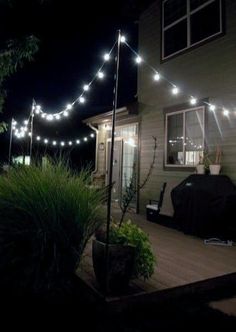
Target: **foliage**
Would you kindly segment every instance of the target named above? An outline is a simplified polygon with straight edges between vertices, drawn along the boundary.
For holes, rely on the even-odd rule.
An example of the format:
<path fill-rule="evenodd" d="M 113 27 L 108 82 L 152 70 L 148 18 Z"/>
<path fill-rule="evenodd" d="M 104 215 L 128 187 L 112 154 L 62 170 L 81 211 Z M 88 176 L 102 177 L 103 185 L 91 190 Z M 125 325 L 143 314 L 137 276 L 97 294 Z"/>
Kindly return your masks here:
<path fill-rule="evenodd" d="M 216 165 L 221 163 L 222 152 L 219 146 L 216 147 L 215 155 L 214 157 L 210 156 L 209 152 L 206 150 L 204 150 L 202 155 L 200 155 L 199 160 L 199 164 L 202 164 L 206 170 L 209 170 L 209 165 L 216 164 Z"/>
<path fill-rule="evenodd" d="M 150 278 L 154 271 L 155 258 L 153 253 L 151 247 L 150 241 L 148 235 L 139 227 L 135 224 L 128 220 L 129 221 L 123 222 L 121 226 L 115 223 L 111 224 L 109 240 L 109 244 L 115 244 L 132 245 L 136 247 L 135 254 L 135 259 L 133 275 L 135 277 L 142 277 L 145 279 Z M 96 233 L 96 238 L 102 242 L 106 242 L 105 232 L 100 229 Z"/>
<path fill-rule="evenodd" d="M 33 54 L 37 53 L 39 41 L 36 37 L 32 36 L 24 37 L 16 40 L 8 40 L 4 49 L 0 50 L 0 112 L 1 114 L 6 94 L 6 92 L 4 88 L 4 84 L 7 78 L 16 72 L 19 67 L 22 67 L 25 61 L 31 61 L 33 58 Z M 0 122 L 0 132 L 6 130 L 6 126 L 4 122 Z"/>
<path fill-rule="evenodd" d="M 36 166 L 18 166 L 12 169 L 5 175 L 0 177 L 0 286 L 10 288 L 15 291 L 23 292 L 28 289 L 31 294 L 53 294 L 69 285 L 69 281 L 80 261 L 81 255 L 88 240 L 102 220 L 101 204 L 104 199 L 104 190 L 100 190 L 90 187 L 90 177 L 88 171 L 83 171 L 78 175 L 71 173 L 68 167 L 60 163 L 53 163 L 42 169 Z"/>

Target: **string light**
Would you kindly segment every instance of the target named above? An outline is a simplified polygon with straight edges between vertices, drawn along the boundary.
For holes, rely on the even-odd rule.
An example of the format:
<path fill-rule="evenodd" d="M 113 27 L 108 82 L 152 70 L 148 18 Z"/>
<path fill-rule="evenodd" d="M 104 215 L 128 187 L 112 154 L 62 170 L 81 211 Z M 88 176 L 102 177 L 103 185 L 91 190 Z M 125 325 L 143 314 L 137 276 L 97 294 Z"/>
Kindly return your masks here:
<path fill-rule="evenodd" d="M 174 86 L 172 90 L 172 92 L 175 96 L 176 95 L 180 92 L 179 91 L 178 87 Z"/>
<path fill-rule="evenodd" d="M 86 83 L 83 87 L 84 92 L 85 91 L 88 91 L 89 89 L 89 85 L 87 84 Z"/>
<path fill-rule="evenodd" d="M 63 114 L 66 118 L 69 114 L 68 111 L 64 111 Z"/>
<path fill-rule="evenodd" d="M 210 104 L 209 108 L 211 111 L 215 111 L 216 107 L 215 105 Z"/>
<path fill-rule="evenodd" d="M 120 42 L 123 43 L 127 42 L 126 41 L 126 38 L 123 34 L 120 38 Z"/>
<path fill-rule="evenodd" d="M 73 106 L 72 104 L 68 104 L 66 108 L 67 110 L 71 110 Z"/>
<path fill-rule="evenodd" d="M 159 81 L 160 79 L 160 74 L 159 73 L 155 73 L 153 77 L 154 79 L 154 81 Z"/>
<path fill-rule="evenodd" d="M 83 104 L 84 102 L 85 104 L 85 99 L 82 95 L 79 99 L 79 102 Z"/>
<path fill-rule="evenodd" d="M 103 57 L 105 61 L 109 61 L 110 59 L 110 55 L 111 54 L 107 53 L 103 55 L 105 56 Z"/>
<path fill-rule="evenodd" d="M 223 115 L 227 117 L 229 114 L 229 110 L 225 109 L 223 109 Z"/>
<path fill-rule="evenodd" d="M 197 99 L 193 97 L 191 97 L 190 102 L 191 105 L 196 105 L 197 103 Z"/>
<path fill-rule="evenodd" d="M 135 60 L 137 64 L 139 64 L 143 61 L 141 57 L 139 56 L 137 56 Z"/>
<path fill-rule="evenodd" d="M 104 77 L 104 73 L 101 71 L 98 72 L 98 77 L 99 79 L 103 79 Z"/>

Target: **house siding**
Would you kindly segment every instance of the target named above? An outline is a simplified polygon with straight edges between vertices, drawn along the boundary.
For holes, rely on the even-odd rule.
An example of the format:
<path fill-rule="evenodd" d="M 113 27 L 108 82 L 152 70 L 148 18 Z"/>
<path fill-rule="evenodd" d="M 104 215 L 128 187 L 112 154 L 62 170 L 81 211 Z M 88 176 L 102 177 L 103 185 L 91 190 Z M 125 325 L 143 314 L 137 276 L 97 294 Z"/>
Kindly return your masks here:
<path fill-rule="evenodd" d="M 225 0 L 225 35 L 213 40 L 164 62 L 161 62 L 161 1 L 154 2 L 141 16 L 139 22 L 139 53 L 151 65 L 157 69 L 166 77 L 177 85 L 181 90 L 193 95 L 200 99 L 208 98 L 211 103 L 227 108 L 231 111 L 230 118 L 223 116 L 221 110 L 216 111 L 217 122 L 212 112 L 206 110 L 207 132 L 207 144 L 211 153 L 218 143 L 222 148 L 222 173 L 228 175 L 236 184 L 236 64 L 236 1 Z M 140 184 L 145 177 L 151 164 L 153 153 L 153 136 L 157 137 L 157 158 L 150 181 L 140 193 L 140 209 L 142 213 L 149 198 L 157 199 L 163 182 L 168 181 L 180 182 L 192 172 L 169 170 L 164 170 L 164 152 L 165 144 L 164 116 L 163 112 L 164 108 L 188 102 L 188 97 L 183 95 L 173 96 L 170 92 L 170 85 L 164 81 L 154 82 L 152 78 L 152 73 L 146 66 L 140 66 L 138 73 L 138 89 L 139 113 L 141 118 L 140 127 L 141 140 L 140 145 Z"/>

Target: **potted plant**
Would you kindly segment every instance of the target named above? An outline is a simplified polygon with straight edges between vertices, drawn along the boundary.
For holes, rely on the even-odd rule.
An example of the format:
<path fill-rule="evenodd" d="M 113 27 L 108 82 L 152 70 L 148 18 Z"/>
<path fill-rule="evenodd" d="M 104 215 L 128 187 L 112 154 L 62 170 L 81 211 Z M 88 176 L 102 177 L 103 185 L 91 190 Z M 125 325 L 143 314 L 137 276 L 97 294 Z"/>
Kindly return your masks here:
<path fill-rule="evenodd" d="M 209 166 L 211 176 L 212 175 L 218 175 L 220 173 L 221 167 L 221 160 L 222 152 L 219 146 L 216 147 L 215 159 L 214 163 L 211 162 Z"/>
<path fill-rule="evenodd" d="M 204 155 L 200 155 L 199 158 L 199 162 L 196 166 L 196 170 L 197 174 L 205 174 L 205 170 L 204 159 Z"/>
<path fill-rule="evenodd" d="M 108 260 L 106 262 L 106 231 L 104 228 L 100 229 L 95 233 L 96 238 L 93 242 L 93 265 L 95 274 L 98 282 L 102 289 L 103 289 L 110 293 L 121 293 L 126 291 L 129 285 L 131 278 L 143 277 L 145 279 L 149 278 L 154 272 L 155 257 L 152 251 L 148 235 L 139 227 L 129 220 L 124 222 L 120 225 L 114 222 L 111 224 L 109 242 Z"/>

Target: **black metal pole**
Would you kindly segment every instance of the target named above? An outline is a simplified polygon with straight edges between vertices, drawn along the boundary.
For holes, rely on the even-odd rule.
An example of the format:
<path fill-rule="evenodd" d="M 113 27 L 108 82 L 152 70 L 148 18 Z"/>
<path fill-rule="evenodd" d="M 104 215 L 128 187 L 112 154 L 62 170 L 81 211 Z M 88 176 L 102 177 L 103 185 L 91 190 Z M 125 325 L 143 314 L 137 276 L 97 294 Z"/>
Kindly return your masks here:
<path fill-rule="evenodd" d="M 10 137 L 9 148 L 9 152 L 8 165 L 11 166 L 12 162 L 11 154 L 12 152 L 12 146 L 13 130 L 13 124 L 14 120 L 12 117 L 11 124 Z"/>
<path fill-rule="evenodd" d="M 33 139 L 33 134 L 34 116 L 35 104 L 35 100 L 33 99 L 31 111 L 30 122 L 31 127 L 29 128 L 31 128 L 30 143 L 30 154 L 29 152 L 30 160 L 30 164 L 32 164 L 31 161 L 32 155 Z"/>
<path fill-rule="evenodd" d="M 106 239 L 106 293 L 110 292 L 109 291 L 109 282 L 108 278 L 109 266 L 109 246 L 110 232 L 111 212 L 111 208 L 112 188 L 113 166 L 114 143 L 115 133 L 116 113 L 118 97 L 118 89 L 119 77 L 120 55 L 121 32 L 119 29 L 118 32 L 117 48 L 116 63 L 116 71 L 114 79 L 115 80 L 114 95 L 113 107 L 112 118 L 111 144 L 110 152 L 109 171 L 108 191 L 107 210 L 107 216 Z"/>

